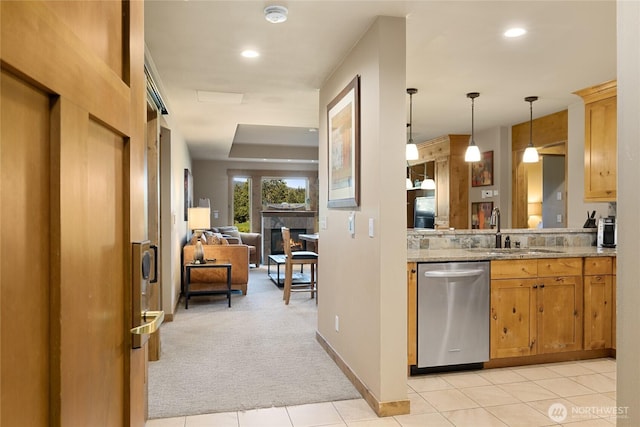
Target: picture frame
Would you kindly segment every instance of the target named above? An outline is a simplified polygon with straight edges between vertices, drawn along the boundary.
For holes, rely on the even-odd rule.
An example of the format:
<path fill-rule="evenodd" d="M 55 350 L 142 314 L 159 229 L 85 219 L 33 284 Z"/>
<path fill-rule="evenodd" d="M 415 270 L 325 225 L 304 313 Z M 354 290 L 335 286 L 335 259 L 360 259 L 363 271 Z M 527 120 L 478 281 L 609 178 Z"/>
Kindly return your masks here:
<path fill-rule="evenodd" d="M 472 229 L 491 229 L 490 221 L 493 208 L 493 202 L 473 202 L 471 209 L 471 220 Z"/>
<path fill-rule="evenodd" d="M 184 168 L 184 221 L 188 221 L 188 209 L 193 206 L 193 180 L 192 175 L 188 168 Z"/>
<path fill-rule="evenodd" d="M 493 185 L 493 151 L 488 151 L 481 154 L 481 160 L 478 162 L 473 162 L 471 165 L 471 181 L 472 187 L 488 186 Z"/>
<path fill-rule="evenodd" d="M 343 208 L 358 207 L 360 202 L 360 76 L 356 75 L 347 85 L 327 106 L 328 170 L 328 208 Z"/>

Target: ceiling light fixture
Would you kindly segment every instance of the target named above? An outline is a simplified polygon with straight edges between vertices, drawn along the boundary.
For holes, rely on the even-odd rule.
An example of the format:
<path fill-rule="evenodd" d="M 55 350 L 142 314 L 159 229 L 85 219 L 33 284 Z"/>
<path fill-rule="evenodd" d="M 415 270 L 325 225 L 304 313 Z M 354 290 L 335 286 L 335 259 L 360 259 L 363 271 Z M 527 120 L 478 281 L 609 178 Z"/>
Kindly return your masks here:
<path fill-rule="evenodd" d="M 286 7 L 275 5 L 269 6 L 264 9 L 265 18 L 268 22 L 276 24 L 285 22 L 287 19 L 288 10 Z"/>
<path fill-rule="evenodd" d="M 407 88 L 406 90 L 410 97 L 410 114 L 409 123 L 406 125 L 409 129 L 409 139 L 406 145 L 406 160 L 418 160 L 419 156 L 418 150 L 416 145 L 413 141 L 412 134 L 412 96 L 418 92 L 418 89 L 414 88 Z"/>
<path fill-rule="evenodd" d="M 525 29 L 521 28 L 510 28 L 503 33 L 504 36 L 508 38 L 514 38 L 522 36 L 527 32 Z"/>
<path fill-rule="evenodd" d="M 526 148 L 523 155 L 523 163 L 537 163 L 539 160 L 539 155 L 537 149 L 533 146 L 532 131 L 533 124 L 532 113 L 532 103 L 537 100 L 538 100 L 538 96 L 529 96 L 524 99 L 525 101 L 530 103 L 530 138 L 529 143 Z"/>
<path fill-rule="evenodd" d="M 260 56 L 260 55 L 257 51 L 249 49 L 242 51 L 241 55 L 246 58 L 256 58 Z"/>
<path fill-rule="evenodd" d="M 467 149 L 465 155 L 465 162 L 477 162 L 481 160 L 480 150 L 479 149 L 475 142 L 474 135 L 474 99 L 479 97 L 480 93 L 476 92 L 472 92 L 465 95 L 472 100 L 472 112 L 471 135 Z"/>

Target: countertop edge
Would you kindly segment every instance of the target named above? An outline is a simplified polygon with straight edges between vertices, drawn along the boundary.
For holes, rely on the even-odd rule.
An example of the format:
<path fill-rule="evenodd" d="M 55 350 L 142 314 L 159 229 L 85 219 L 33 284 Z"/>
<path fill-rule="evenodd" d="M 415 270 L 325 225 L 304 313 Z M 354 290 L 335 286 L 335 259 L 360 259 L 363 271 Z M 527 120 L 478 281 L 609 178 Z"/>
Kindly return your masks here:
<path fill-rule="evenodd" d="M 511 254 L 505 253 L 497 255 L 486 253 L 479 253 L 477 247 L 472 250 L 464 249 L 409 249 L 407 252 L 407 258 L 408 262 L 434 262 L 457 261 L 472 261 L 532 259 L 558 258 L 577 257 L 615 257 L 617 253 L 615 248 L 579 247 L 554 247 L 544 249 L 552 249 L 560 252 L 554 253 L 545 253 L 527 254 L 517 253 Z M 491 251 L 491 248 L 487 248 L 487 252 Z"/>

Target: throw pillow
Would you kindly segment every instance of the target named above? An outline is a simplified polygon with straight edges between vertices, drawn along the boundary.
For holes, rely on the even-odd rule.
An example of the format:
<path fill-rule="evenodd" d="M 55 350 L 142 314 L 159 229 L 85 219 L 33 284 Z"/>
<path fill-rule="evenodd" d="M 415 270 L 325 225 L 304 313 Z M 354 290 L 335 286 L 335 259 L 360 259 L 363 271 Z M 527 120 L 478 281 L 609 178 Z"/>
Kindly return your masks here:
<path fill-rule="evenodd" d="M 206 244 L 211 245 L 228 245 L 229 243 L 222 236 L 222 234 L 218 233 L 208 233 L 206 236 Z"/>

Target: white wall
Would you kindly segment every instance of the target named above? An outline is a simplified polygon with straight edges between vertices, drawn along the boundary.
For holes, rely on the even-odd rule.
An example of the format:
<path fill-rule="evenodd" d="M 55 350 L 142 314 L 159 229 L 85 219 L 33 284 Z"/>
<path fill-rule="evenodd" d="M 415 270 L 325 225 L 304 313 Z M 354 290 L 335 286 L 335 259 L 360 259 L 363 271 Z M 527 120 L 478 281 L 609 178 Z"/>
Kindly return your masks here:
<path fill-rule="evenodd" d="M 265 170 L 296 172 L 301 171 L 317 173 L 318 164 L 267 162 L 249 162 L 202 160 L 193 160 L 194 200 L 196 201 L 200 198 L 209 198 L 211 202 L 211 210 L 219 210 L 219 219 L 212 218 L 211 223 L 212 227 L 229 225 L 233 223 L 232 215 L 231 184 L 228 170 L 242 170 L 246 171 Z M 254 231 L 259 231 L 260 216 L 252 219 L 258 223 L 253 225 Z"/>
<path fill-rule="evenodd" d="M 511 176 L 510 159 L 511 154 L 509 134 L 511 129 L 507 127 L 496 127 L 480 131 L 475 133 L 474 138 L 481 152 L 493 151 L 493 185 L 489 186 L 472 187 L 469 180 L 469 212 L 471 212 L 471 203 L 482 202 L 493 202 L 495 207 L 500 208 L 501 218 L 501 226 L 506 229 L 510 221 L 511 194 L 510 189 Z M 492 190 L 492 197 L 482 199 L 482 191 Z M 493 195 L 493 191 L 498 191 L 498 195 Z"/>
<path fill-rule="evenodd" d="M 161 126 L 171 130 L 171 138 L 169 149 L 166 151 L 166 141 L 161 140 L 161 227 L 162 245 L 160 249 L 162 264 L 161 276 L 162 280 L 162 308 L 165 313 L 170 316 L 174 314 L 179 299 L 181 280 L 181 251 L 186 239 L 188 225 L 184 218 L 184 168 L 191 169 L 191 162 L 189 152 L 185 141 L 168 116 L 160 116 Z M 168 165 L 170 169 L 170 177 L 166 176 L 163 167 Z M 170 212 L 166 212 L 166 200 L 170 200 Z"/>
<path fill-rule="evenodd" d="M 400 18 L 379 17 L 320 90 L 319 132 L 320 150 L 320 221 L 326 220 L 327 228 L 320 231 L 318 331 L 380 402 L 407 399 L 406 378 L 406 300 L 406 222 L 405 157 L 406 119 L 405 20 Z M 361 198 L 359 207 L 351 209 L 326 209 L 328 177 L 326 105 L 357 75 L 361 75 Z M 353 209 L 355 213 L 355 236 L 351 237 L 347 231 L 348 217 Z M 374 238 L 368 236 L 368 220 L 374 220 Z M 336 315 L 340 320 L 338 332 L 334 327 Z"/>
<path fill-rule="evenodd" d="M 629 408 L 628 418 L 617 419 L 617 426 L 640 426 L 640 364 L 637 359 L 640 352 L 640 341 L 638 333 L 640 322 L 640 287 L 637 280 L 640 275 L 640 264 L 637 257 L 640 252 L 640 228 L 637 223 L 640 209 L 640 192 L 637 187 L 640 178 L 640 2 L 617 1 L 618 84 L 617 88 L 618 116 L 618 216 L 617 220 L 621 231 L 618 235 L 617 276 L 617 362 L 617 406 Z"/>

